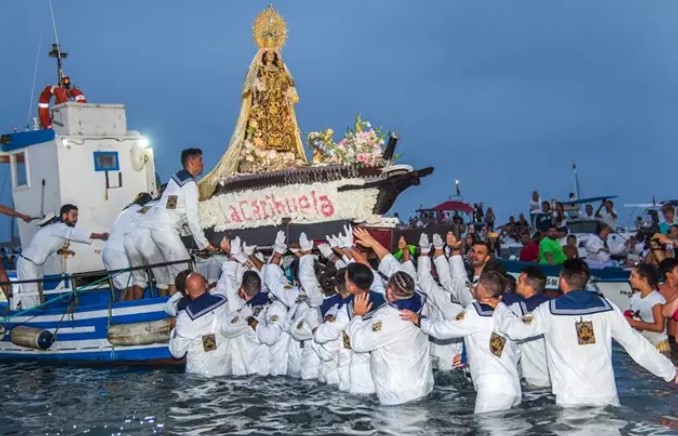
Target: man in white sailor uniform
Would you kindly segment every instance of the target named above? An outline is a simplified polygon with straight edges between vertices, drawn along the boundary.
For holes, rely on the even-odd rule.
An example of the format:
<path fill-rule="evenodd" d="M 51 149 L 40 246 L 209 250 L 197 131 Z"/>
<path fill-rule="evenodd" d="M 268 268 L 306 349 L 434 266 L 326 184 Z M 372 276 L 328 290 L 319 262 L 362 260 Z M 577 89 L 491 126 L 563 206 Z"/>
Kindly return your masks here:
<path fill-rule="evenodd" d="M 364 293 L 355 297 L 353 318 L 347 329 L 353 351 L 370 354 L 370 369 L 380 403 L 386 405 L 396 405 L 419 399 L 429 394 L 434 385 L 431 363 L 428 337 L 418 328 L 406 320 L 401 319 L 399 311 L 406 309 L 419 314 L 423 305 L 422 299 L 415 291 L 415 281 L 410 275 L 400 270 L 390 276 L 386 290 L 386 296 L 389 303 L 376 310 L 370 320 L 362 319 L 372 306 L 368 294 Z"/>
<path fill-rule="evenodd" d="M 427 297 L 422 311 L 422 315 L 432 320 L 442 319 L 447 320 L 453 320 L 464 309 L 461 305 L 453 301 L 450 293 L 436 282 L 431 273 L 431 260 L 429 254 L 432 247 L 427 235 L 423 232 L 420 238 L 420 255 L 418 259 L 417 280 L 419 290 Z M 449 371 L 462 362 L 458 362 L 455 366 L 455 357 L 461 356 L 463 339 L 455 338 L 443 340 L 429 337 L 431 344 L 431 351 L 434 367 L 440 371 Z M 444 242 L 439 234 L 433 234 L 433 241 L 434 251 L 433 260 L 438 276 L 446 274 L 449 276 L 449 266 L 444 253 Z"/>
<path fill-rule="evenodd" d="M 203 172 L 204 164 L 201 150 L 196 148 L 190 148 L 182 151 L 181 158 L 183 169 L 177 172 L 169 181 L 161 199 L 152 211 L 153 227 L 151 231 L 151 238 L 160 251 L 165 262 L 174 262 L 191 259 L 189 254 L 180 237 L 181 228 L 186 224 L 191 232 L 198 249 L 212 252 L 217 249 L 206 239 L 198 218 L 198 211 L 199 191 L 194 177 L 198 176 Z M 181 270 L 186 269 L 187 264 L 173 264 L 167 266 L 169 275 L 168 280 L 170 284 L 168 291 L 171 296 L 176 291 L 173 284 L 176 276 Z"/>
<path fill-rule="evenodd" d="M 226 340 L 221 334 L 221 327 L 226 319 L 226 298 L 220 295 L 212 295 L 207 292 L 207 283 L 205 278 L 196 272 L 186 276 L 186 291 L 189 302 L 178 314 L 175 327 L 171 330 L 169 347 L 171 354 L 176 358 L 186 357 L 186 372 L 211 376 L 225 375 L 227 354 Z"/>
<path fill-rule="evenodd" d="M 420 326 L 424 333 L 442 339 L 456 337 L 464 337 L 472 379 L 477 394 L 473 413 L 495 412 L 512 408 L 521 402 L 521 387 L 517 368 L 518 350 L 515 343 L 497 333 L 492 308 L 477 301 L 473 301 L 453 320 L 429 320 L 407 309 L 402 312 L 403 319 L 407 319 Z M 505 278 L 495 270 L 482 273 L 475 287 L 475 298 L 482 299 L 499 296 L 505 288 Z"/>
<path fill-rule="evenodd" d="M 74 251 L 67 249 L 70 242 L 80 243 L 90 245 L 94 239 L 104 240 L 108 239 L 108 233 L 95 233 L 75 228 L 78 220 L 78 208 L 71 204 L 64 204 L 60 210 L 59 219 L 43 226 L 33 237 L 29 245 L 23 249 L 17 264 L 17 273 L 19 281 L 29 280 L 36 281 L 31 283 L 20 283 L 18 292 L 11 301 L 11 309 L 28 309 L 40 303 L 40 285 L 37 281 L 43 278 L 43 266 L 49 257 L 55 254 L 70 255 L 75 255 Z"/>
<path fill-rule="evenodd" d="M 279 301 L 272 301 L 267 293 L 262 292 L 262 284 L 260 276 L 255 271 L 245 271 L 238 291 L 241 298 L 246 302 L 243 307 L 229 315 L 222 328 L 222 334 L 228 338 L 233 340 L 231 349 L 232 375 L 243 375 L 256 374 L 264 376 L 269 375 L 271 371 L 271 347 L 276 345 L 281 337 L 286 320 L 287 311 L 284 305 Z"/>
<path fill-rule="evenodd" d="M 116 271 L 125 270 L 130 268 L 130 263 L 125 251 L 124 242 L 124 236 L 132 227 L 140 209 L 153 199 L 149 193 L 139 193 L 132 203 L 125 208 L 118 216 L 114 222 L 108 239 L 102 251 L 102 260 L 107 271 Z M 133 284 L 131 271 L 115 273 L 111 278 L 114 287 L 121 292 L 121 299 L 128 300 L 136 299 L 132 291 Z"/>
<path fill-rule="evenodd" d="M 346 267 L 338 269 L 335 280 L 336 294 L 325 299 L 319 309 L 321 320 L 320 324 L 313 330 L 313 348 L 321 359 L 318 380 L 331 385 L 337 385 L 341 391 L 350 391 L 350 373 L 351 353 L 350 349 L 343 346 L 342 330 L 336 323 L 338 313 L 345 309 L 345 305 L 351 301 L 351 295 L 346 288 Z"/>
<path fill-rule="evenodd" d="M 542 335 L 545 342 L 553 393 L 556 397 L 556 404 L 565 407 L 619 405 L 612 364 L 612 338 L 622 345 L 633 359 L 652 373 L 668 382 L 677 381 L 675 366 L 651 344 L 629 326 L 619 309 L 606 299 L 590 291 L 583 291 L 590 277 L 588 266 L 581 259 L 568 259 L 563 263 L 559 285 L 564 295 L 539 306 L 529 313 L 520 317 L 495 298 L 485 300 L 487 304 L 495 305 L 494 318 L 501 334 L 515 340 Z"/>
<path fill-rule="evenodd" d="M 289 308 L 286 328 L 286 332 L 289 336 L 286 353 L 287 359 L 287 375 L 297 378 L 314 379 L 318 377 L 319 358 L 308 342 L 313 338 L 312 330 L 320 324 L 319 313 L 317 309 L 323 302 L 324 296 L 314 271 L 314 258 L 311 254 L 313 242 L 309 241 L 305 233 L 301 233 L 299 240 L 300 249 L 296 253 L 299 259 L 293 262 L 292 266 L 298 265 L 295 275 L 298 279 L 298 286 L 291 286 L 279 265 L 280 260 L 278 255 L 283 245 L 278 246 L 271 261 L 265 268 L 264 281 L 270 293 L 277 297 Z M 276 244 L 282 244 L 281 240 Z"/>
<path fill-rule="evenodd" d="M 516 294 L 503 295 L 502 301 L 518 316 L 522 316 L 533 311 L 540 305 L 550 299 L 543 293 L 546 283 L 546 276 L 538 267 L 528 266 L 521 273 L 516 282 Z M 520 367 L 523 377 L 528 385 L 536 387 L 550 387 L 550 379 L 543 335 L 523 340 L 518 342 L 520 352 Z"/>

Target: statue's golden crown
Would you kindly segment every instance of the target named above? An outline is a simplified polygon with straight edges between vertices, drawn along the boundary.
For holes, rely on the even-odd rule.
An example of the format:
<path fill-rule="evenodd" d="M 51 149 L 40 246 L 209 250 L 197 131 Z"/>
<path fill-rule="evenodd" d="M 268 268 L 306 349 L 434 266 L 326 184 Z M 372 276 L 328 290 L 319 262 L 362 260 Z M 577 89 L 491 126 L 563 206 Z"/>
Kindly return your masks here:
<path fill-rule="evenodd" d="M 282 16 L 270 5 L 256 17 L 253 27 L 253 36 L 257 45 L 260 49 L 267 48 L 279 50 L 285 45 L 287 37 L 287 26 Z"/>

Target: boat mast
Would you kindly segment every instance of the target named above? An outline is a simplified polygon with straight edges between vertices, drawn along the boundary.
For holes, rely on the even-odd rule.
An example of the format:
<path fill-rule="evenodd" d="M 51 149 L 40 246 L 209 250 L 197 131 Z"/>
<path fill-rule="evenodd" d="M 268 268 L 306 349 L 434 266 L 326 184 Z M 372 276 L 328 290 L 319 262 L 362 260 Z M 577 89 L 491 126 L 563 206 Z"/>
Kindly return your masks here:
<path fill-rule="evenodd" d="M 574 190 L 576 197 L 577 200 L 581 199 L 580 185 L 578 177 L 578 173 L 576 165 L 576 164 L 573 160 L 572 164 L 572 168 L 574 176 Z"/>
<path fill-rule="evenodd" d="M 62 65 L 62 59 L 67 59 L 68 53 L 61 51 L 59 43 L 52 43 L 52 49 L 49 53 L 49 57 L 52 57 L 57 59 L 58 86 L 61 87 L 62 85 L 62 80 L 64 76 Z"/>

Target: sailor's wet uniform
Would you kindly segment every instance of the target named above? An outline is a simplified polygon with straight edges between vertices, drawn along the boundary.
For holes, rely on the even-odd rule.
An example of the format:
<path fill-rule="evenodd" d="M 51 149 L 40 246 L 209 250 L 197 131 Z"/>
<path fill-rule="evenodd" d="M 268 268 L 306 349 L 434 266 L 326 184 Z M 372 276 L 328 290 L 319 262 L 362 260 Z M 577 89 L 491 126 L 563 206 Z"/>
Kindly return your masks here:
<path fill-rule="evenodd" d="M 67 246 L 69 242 L 73 242 L 91 245 L 90 232 L 70 226 L 60 221 L 50 224 L 46 225 L 37 231 L 28 246 L 24 248 L 17 262 L 17 274 L 20 281 L 33 280 L 37 282 L 19 284 L 16 294 L 11 300 L 10 304 L 11 310 L 22 309 L 28 309 L 40 303 L 39 288 L 38 280 L 43 278 L 43 266 L 48 258 Z"/>
<path fill-rule="evenodd" d="M 496 308 L 494 316 L 499 333 L 515 340 L 543 335 L 546 347 L 552 391 L 556 397 L 556 404 L 565 407 L 619 405 L 612 364 L 612 338 L 620 343 L 634 360 L 652 373 L 668 382 L 676 378 L 676 369 L 670 360 L 657 351 L 655 347 L 641 335 L 630 327 L 617 307 L 608 300 L 590 291 L 572 291 L 560 297 L 540 305 L 531 312 L 521 317 L 512 312 L 506 305 L 500 303 Z"/>
<path fill-rule="evenodd" d="M 312 255 L 305 255 L 300 258 L 299 267 L 299 279 L 300 287 L 290 287 L 281 270 L 277 265 L 268 265 L 265 271 L 266 283 L 271 293 L 288 297 L 296 296 L 289 309 L 286 330 L 290 337 L 287 349 L 288 362 L 287 375 L 297 378 L 308 379 L 317 379 L 321 359 L 311 345 L 313 338 L 313 330 L 321 323 L 319 308 L 323 302 L 324 296 L 314 270 L 314 259 Z"/>
<path fill-rule="evenodd" d="M 422 312 L 425 317 L 432 320 L 454 320 L 463 309 L 461 305 L 453 301 L 451 293 L 434 281 L 431 272 L 431 258 L 423 255 L 418 257 L 418 274 L 417 279 L 418 289 L 427 297 Z M 446 340 L 429 337 L 431 344 L 431 354 L 435 369 L 442 371 L 449 371 L 455 367 L 454 360 L 456 356 L 462 356 L 463 339 L 459 338 L 445 339 Z M 449 276 L 449 267 L 445 256 L 438 256 L 433 260 L 439 277 L 446 274 Z"/>
<path fill-rule="evenodd" d="M 517 342 L 520 352 L 520 367 L 523 379 L 530 385 L 536 387 L 546 387 L 550 386 L 550 379 L 543 335 L 538 336 L 518 341 Z M 543 294 L 536 294 L 529 298 L 523 298 L 517 295 L 511 295 L 512 298 L 505 297 L 503 301 L 515 314 L 521 317 L 533 311 L 540 305 L 550 300 Z"/>
<path fill-rule="evenodd" d="M 226 321 L 226 297 L 205 293 L 191 302 L 185 299 L 181 302 L 181 308 L 176 320 L 176 327 L 171 331 L 169 347 L 171 354 L 176 358 L 186 357 L 186 372 L 212 376 L 226 375 L 228 351 L 227 342 L 221 333 L 222 324 Z"/>
<path fill-rule="evenodd" d="M 521 387 L 517 368 L 518 358 L 518 350 L 516 344 L 498 332 L 493 317 L 493 309 L 489 306 L 474 301 L 458 314 L 455 320 L 430 320 L 425 318 L 421 319 L 421 328 L 423 332 L 440 339 L 456 337 L 463 337 L 468 356 L 468 361 L 473 382 L 477 395 L 475 404 L 474 413 L 482 413 L 509 409 L 521 403 Z"/>
<path fill-rule="evenodd" d="M 134 223 L 142 206 L 135 203 L 130 205 L 121 212 L 113 223 L 112 229 L 102 251 L 102 261 L 107 271 L 115 271 L 130 269 L 130 263 L 125 251 L 124 240 L 125 234 L 132 229 Z M 112 277 L 114 287 L 119 290 L 125 289 L 133 285 L 132 276 L 130 271 L 114 274 Z"/>
<path fill-rule="evenodd" d="M 356 353 L 370 353 L 370 369 L 380 403 L 387 405 L 396 405 L 422 398 L 430 393 L 434 385 L 431 363 L 428 337 L 418 328 L 411 323 L 400 318 L 400 310 L 407 309 L 419 314 L 423 305 L 421 296 L 416 293 L 410 298 L 398 300 L 382 306 L 368 319 L 358 316 L 354 316 L 347 328 L 352 350 Z"/>
<path fill-rule="evenodd" d="M 337 323 L 337 316 L 339 312 L 345 310 L 345 306 L 352 301 L 352 296 L 342 297 L 340 293 L 325 299 L 319 309 L 321 320 L 314 334 L 312 346 L 320 358 L 320 364 L 318 377 L 319 381 L 331 385 L 337 385 L 341 391 L 350 391 L 350 375 L 351 349 L 345 347 L 342 335 L 343 329 Z"/>
<path fill-rule="evenodd" d="M 208 247 L 209 243 L 199 222 L 198 211 L 199 191 L 195 180 L 189 172 L 182 169 L 171 178 L 158 204 L 152 210 L 154 226 L 151 230 L 151 237 L 158 248 L 165 262 L 175 262 L 192 259 L 181 239 L 180 234 L 183 226 L 187 225 L 199 250 Z M 173 283 L 178 273 L 187 268 L 189 264 L 179 263 L 167 266 L 169 277 L 169 283 Z"/>
<path fill-rule="evenodd" d="M 256 374 L 264 376 L 271 374 L 272 355 L 271 350 L 280 340 L 286 320 L 287 311 L 284 305 L 279 301 L 272 301 L 267 293 L 260 292 L 237 311 L 228 315 L 227 320 L 222 327 L 222 333 L 233 341 L 231 348 L 232 375 L 241 375 Z"/>

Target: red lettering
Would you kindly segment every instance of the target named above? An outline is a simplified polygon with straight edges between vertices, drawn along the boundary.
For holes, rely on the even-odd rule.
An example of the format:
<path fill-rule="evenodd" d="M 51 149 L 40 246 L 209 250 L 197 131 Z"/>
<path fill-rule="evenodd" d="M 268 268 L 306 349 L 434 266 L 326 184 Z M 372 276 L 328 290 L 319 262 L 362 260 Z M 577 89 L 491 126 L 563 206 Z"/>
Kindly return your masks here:
<path fill-rule="evenodd" d="M 311 192 L 312 201 L 315 212 L 317 214 L 320 212 L 318 208 L 318 202 L 316 197 L 316 193 L 313 189 Z"/>
<path fill-rule="evenodd" d="M 230 206 L 230 220 L 233 222 L 242 222 L 242 220 L 236 208 L 232 206 Z"/>
<path fill-rule="evenodd" d="M 266 195 L 265 198 L 266 201 L 265 206 L 270 214 L 271 217 L 275 217 L 276 216 L 276 212 L 273 206 L 271 197 L 270 195 Z"/>
<path fill-rule="evenodd" d="M 282 201 L 277 201 L 273 195 L 271 197 L 276 215 L 280 215 L 284 216 L 287 212 L 285 206 Z"/>
<path fill-rule="evenodd" d="M 244 220 L 249 221 L 252 219 L 251 217 L 246 214 L 244 206 L 247 206 L 248 204 L 249 203 L 245 200 L 241 200 L 239 203 L 241 216 L 242 216 Z"/>
<path fill-rule="evenodd" d="M 252 199 L 251 204 L 254 210 L 255 219 L 257 220 L 261 220 L 262 218 L 262 214 L 257 200 L 253 200 Z"/>
<path fill-rule="evenodd" d="M 331 200 L 327 195 L 322 195 L 318 197 L 321 204 L 321 213 L 326 217 L 331 217 L 335 214 L 335 209 Z"/>
<path fill-rule="evenodd" d="M 307 195 L 303 195 L 299 197 L 299 206 L 301 210 L 302 213 L 305 213 L 307 209 L 310 209 L 310 204 Z"/>
<path fill-rule="evenodd" d="M 263 219 L 267 219 L 270 217 L 267 212 L 266 209 L 266 205 L 267 207 L 265 200 L 259 200 L 260 209 L 263 214 Z"/>

